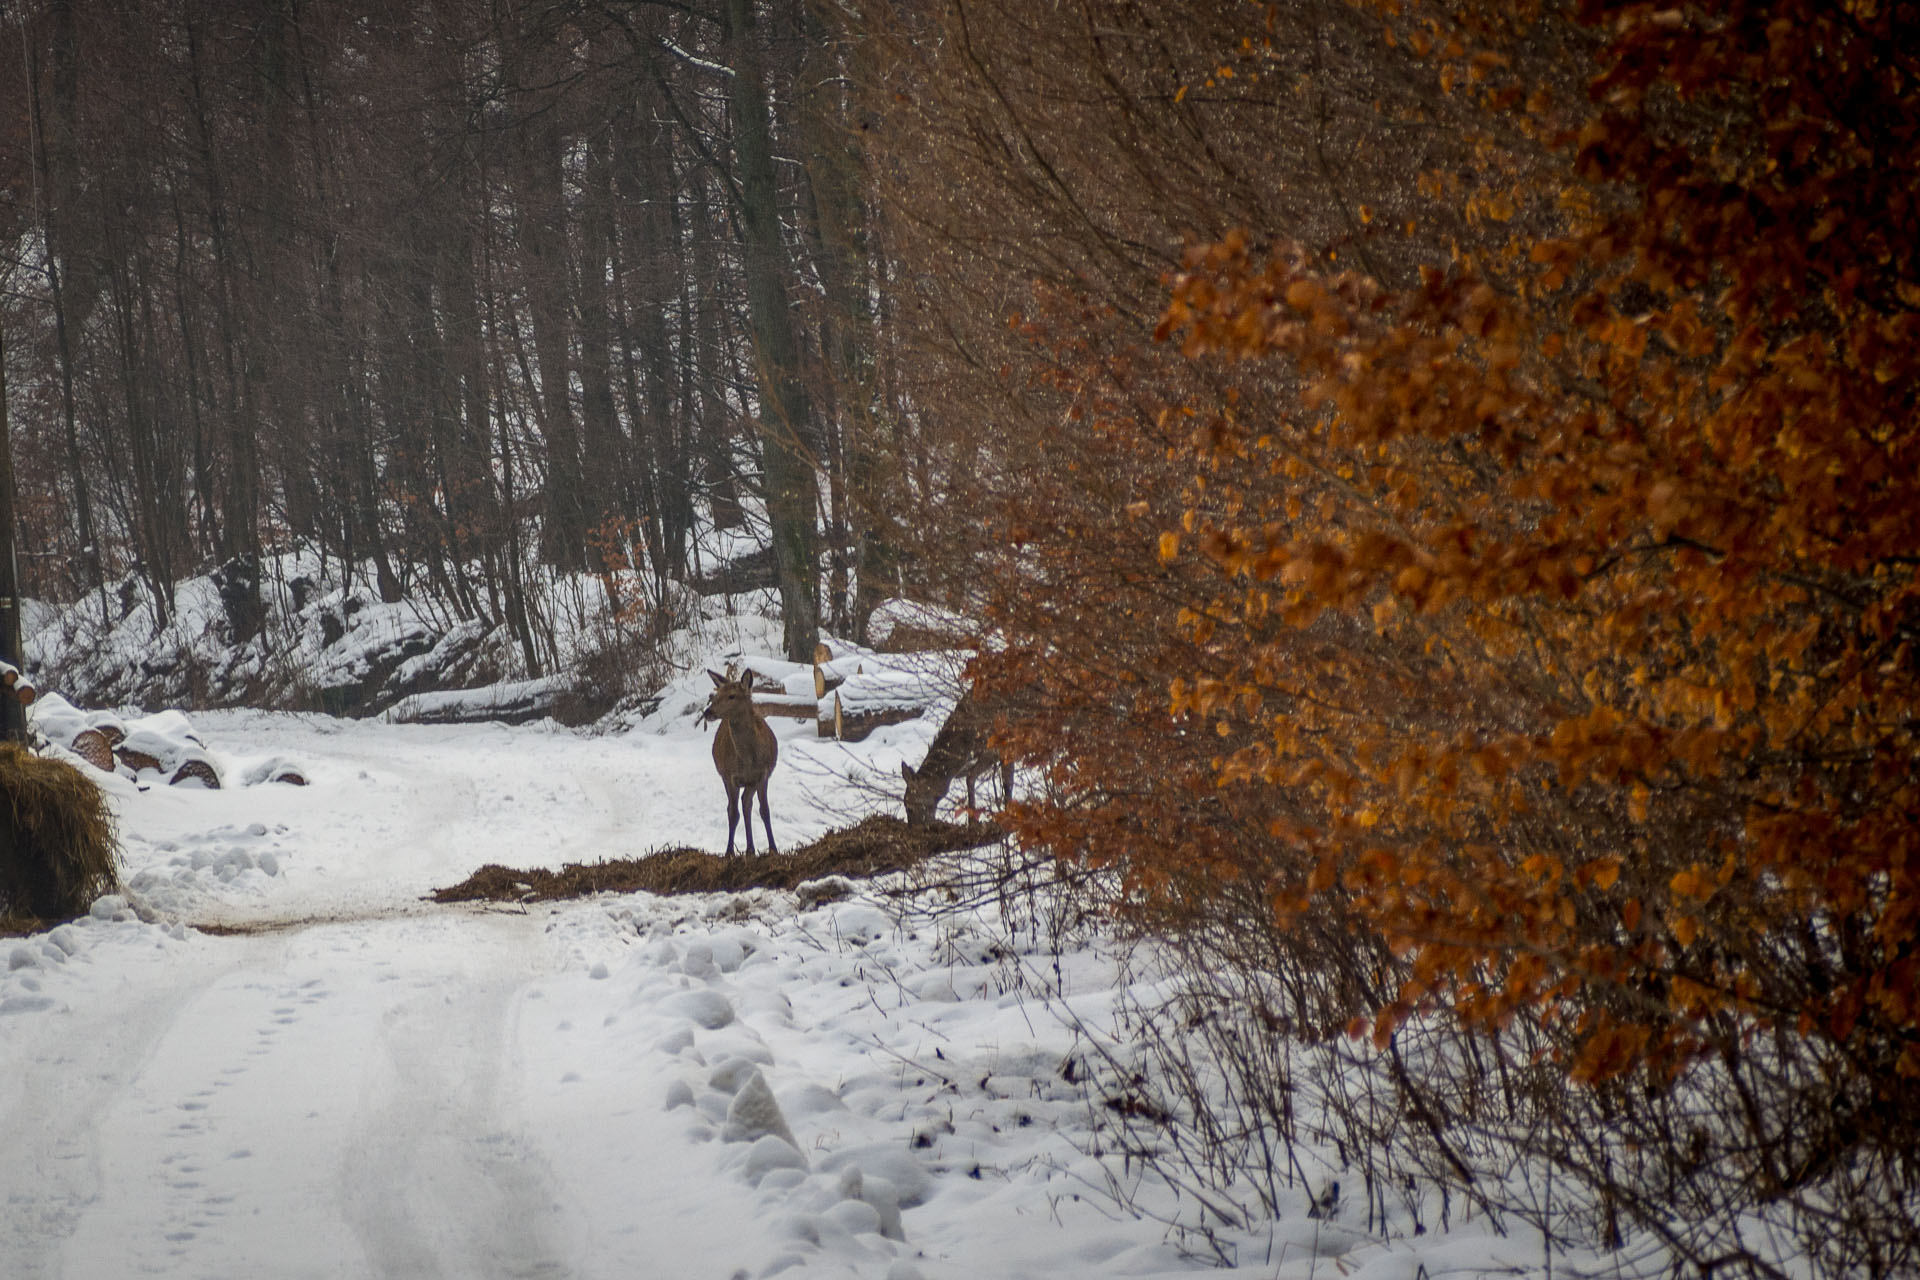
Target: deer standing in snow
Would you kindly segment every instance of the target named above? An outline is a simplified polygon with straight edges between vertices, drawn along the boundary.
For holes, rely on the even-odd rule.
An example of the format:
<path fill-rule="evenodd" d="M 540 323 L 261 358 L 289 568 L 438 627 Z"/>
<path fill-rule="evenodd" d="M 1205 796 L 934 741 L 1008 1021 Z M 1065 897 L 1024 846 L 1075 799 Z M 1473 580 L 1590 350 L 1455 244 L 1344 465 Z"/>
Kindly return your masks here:
<path fill-rule="evenodd" d="M 777 737 L 754 705 L 752 691 L 753 673 L 749 670 L 733 680 L 708 670 L 708 674 L 716 687 L 700 718 L 720 720 L 712 748 L 712 757 L 726 789 L 729 829 L 726 856 L 733 856 L 735 829 L 743 802 L 746 809 L 746 853 L 751 856 L 755 854 L 751 803 L 756 792 L 770 855 L 777 852 L 771 827 L 767 791 L 769 779 L 778 759 Z"/>
<path fill-rule="evenodd" d="M 976 806 L 975 779 L 996 766 L 1000 770 L 1003 796 L 1011 799 L 1012 765 L 1001 760 L 987 742 L 993 713 L 970 693 L 963 695 L 935 737 L 918 771 L 903 762 L 900 767 L 906 786 L 904 803 L 909 825 L 930 824 L 954 779 L 965 777 L 969 811 Z"/>

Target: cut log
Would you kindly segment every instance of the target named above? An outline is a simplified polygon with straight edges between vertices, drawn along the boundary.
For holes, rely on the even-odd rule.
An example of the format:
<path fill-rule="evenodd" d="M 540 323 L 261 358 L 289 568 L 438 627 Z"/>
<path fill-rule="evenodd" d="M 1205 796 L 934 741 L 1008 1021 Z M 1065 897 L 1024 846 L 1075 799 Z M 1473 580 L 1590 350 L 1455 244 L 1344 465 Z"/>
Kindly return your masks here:
<path fill-rule="evenodd" d="M 144 771 L 160 771 L 162 762 L 156 757 L 148 753 L 119 746 L 115 752 L 118 760 L 136 773 Z"/>
<path fill-rule="evenodd" d="M 924 710 L 918 707 L 891 707 L 865 711 L 850 711 L 841 706 L 836 696 L 832 712 L 823 710 L 817 724 L 817 735 L 822 738 L 835 737 L 844 742 L 859 742 L 879 728 L 919 718 Z"/>
<path fill-rule="evenodd" d="M 819 703 L 812 699 L 779 694 L 755 694 L 754 707 L 762 716 L 801 719 L 815 718 L 818 714 Z"/>
<path fill-rule="evenodd" d="M 75 735 L 69 747 L 95 768 L 111 773 L 115 771 L 115 759 L 112 744 L 108 738 L 99 728 L 88 728 Z"/>
<path fill-rule="evenodd" d="M 4 688 L 6 696 L 11 697 L 23 705 L 29 705 L 35 700 L 36 691 L 30 680 L 16 667 L 0 660 L 0 688 Z"/>
<path fill-rule="evenodd" d="M 178 785 L 189 780 L 199 780 L 209 789 L 220 789 L 221 785 L 219 777 L 211 764 L 204 759 L 190 758 L 182 763 L 169 780 L 169 785 Z"/>

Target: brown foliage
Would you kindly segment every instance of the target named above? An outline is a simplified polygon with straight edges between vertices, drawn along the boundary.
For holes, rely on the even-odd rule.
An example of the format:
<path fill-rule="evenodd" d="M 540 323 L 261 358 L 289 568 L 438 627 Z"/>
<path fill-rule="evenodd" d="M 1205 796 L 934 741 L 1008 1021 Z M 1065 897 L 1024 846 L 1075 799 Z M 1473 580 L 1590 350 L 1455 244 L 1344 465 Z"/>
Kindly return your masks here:
<path fill-rule="evenodd" d="M 1144 926 L 1204 940 L 1194 952 L 1272 977 L 1286 1007 L 1256 1013 L 1307 1037 L 1368 1033 L 1440 1172 L 1475 1181 L 1451 1134 L 1550 1120 L 1519 1142 L 1576 1168 L 1607 1225 L 1635 1216 L 1690 1253 L 1764 1266 L 1729 1223 L 1757 1203 L 1784 1203 L 1824 1265 L 1883 1271 L 1915 1256 L 1911 1209 L 1920 1179 L 1920 884 L 1916 884 L 1920 458 L 1920 272 L 1915 261 L 1915 16 L 1911 6 L 1724 2 L 1678 8 L 1377 5 L 1268 9 L 1265 29 L 1207 5 L 1176 31 L 1125 4 L 1087 5 L 1088 22 L 971 23 L 949 39 L 989 106 L 942 114 L 958 163 L 979 165 L 985 227 L 1040 236 L 1018 263 L 1026 291 L 1002 340 L 969 329 L 944 368 L 1006 422 L 1038 426 L 1007 451 L 999 518 L 965 560 L 1006 643 L 979 674 L 1028 705 L 1002 743 L 1042 769 L 1046 792 L 1010 815 L 1025 840 L 1124 873 L 1124 909 Z M 1182 230 L 1193 233 L 1147 342 L 1150 257 Z M 1454 1065 L 1423 1076 L 1400 1055 L 1433 1026 L 1459 1034 Z M 1213 70 L 1182 64 L 1211 40 Z M 1063 84 L 1024 80 L 1044 60 Z"/>
<path fill-rule="evenodd" d="M 1828 15 L 1829 60 L 1805 59 L 1807 30 L 1730 15 L 1698 27 L 1625 15 L 1594 86 L 1609 107 L 1572 140 L 1579 181 L 1625 186 L 1638 202 L 1529 247 L 1530 271 L 1428 270 L 1420 288 L 1397 293 L 1275 253 L 1255 265 L 1242 238 L 1191 253 L 1162 326 L 1189 358 L 1282 359 L 1303 378 L 1301 432 L 1264 439 L 1222 416 L 1195 441 L 1197 459 L 1226 473 L 1245 515 L 1193 494 L 1192 547 L 1216 573 L 1184 624 L 1236 659 L 1230 676 L 1173 684 L 1173 709 L 1252 731 L 1220 764 L 1221 782 L 1281 788 L 1299 810 L 1290 836 L 1313 862 L 1304 882 L 1276 887 L 1276 910 L 1304 911 L 1327 877 L 1411 965 L 1400 998 L 1375 1015 L 1378 1036 L 1413 1007 L 1438 1000 L 1469 1020 L 1570 1016 L 1587 1029 L 1568 1067 L 1575 1080 L 1598 1080 L 1644 1063 L 1669 1071 L 1710 1047 L 1718 1020 L 1833 1040 L 1877 1081 L 1878 1104 L 1893 1105 L 1920 1073 L 1919 890 L 1909 864 L 1916 825 L 1914 620 L 1920 499 L 1913 418 L 1920 295 L 1912 238 L 1894 236 L 1919 174 L 1899 135 L 1912 106 L 1870 29 Z M 1329 676 L 1302 643 L 1323 613 L 1370 621 L 1379 657 Z M 1667 85 L 1760 128 L 1743 155 L 1644 104 Z M 1331 519 L 1286 516 L 1310 467 L 1347 488 Z M 1775 86 L 1760 95 L 1737 87 L 1736 71 Z"/>

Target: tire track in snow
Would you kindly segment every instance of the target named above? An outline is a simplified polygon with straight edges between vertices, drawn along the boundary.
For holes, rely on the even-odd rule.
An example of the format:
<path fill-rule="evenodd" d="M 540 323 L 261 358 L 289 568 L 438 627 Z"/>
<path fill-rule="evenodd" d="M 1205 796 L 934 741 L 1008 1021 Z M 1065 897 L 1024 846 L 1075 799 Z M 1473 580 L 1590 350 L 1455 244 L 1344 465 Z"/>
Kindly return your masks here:
<path fill-rule="evenodd" d="M 349 1150 L 341 1199 L 375 1275 L 411 1280 L 483 1278 L 559 1280 L 573 1272 L 556 1254 L 554 1221 L 565 1212 L 556 1199 L 553 1176 L 523 1135 L 501 1127 L 503 1078 L 517 1078 L 517 995 L 530 973 L 505 947 L 517 941 L 523 949 L 531 939 L 491 936 L 485 947 L 496 951 L 483 973 L 464 973 L 457 983 L 414 979 L 420 993 L 384 1011 L 380 1032 L 385 1100 L 362 1109 L 361 1126 Z M 473 933 L 499 935 L 504 924 L 471 916 Z"/>
<path fill-rule="evenodd" d="M 84 1280 L 107 1276 L 520 1277 L 553 1280 L 572 1274 L 561 1251 L 572 1235 L 549 1173 L 508 1119 L 521 1111 L 501 1086 L 516 1079 L 515 1014 L 519 989 L 542 971 L 549 951 L 527 918 L 446 914 L 330 925 L 219 944 L 230 965 L 140 1028 L 149 1048 L 135 1068 L 111 1075 L 112 1038 L 77 1042 L 76 1075 L 103 1077 L 87 1099 L 68 1099 L 77 1143 L 97 1173 L 17 1256 L 4 1275 Z"/>
<path fill-rule="evenodd" d="M 58 1275 L 58 1251 L 101 1192 L 100 1129 L 104 1114 L 146 1067 L 182 1009 L 199 994 L 206 969 L 173 959 L 160 968 L 167 982 L 138 996 L 68 1013 L 58 1054 L 11 1063 L 4 1068 L 6 1086 L 0 1089 L 0 1133 L 5 1133 L 5 1148 L 28 1158 L 0 1160 L 0 1272 L 7 1280 L 49 1280 Z"/>

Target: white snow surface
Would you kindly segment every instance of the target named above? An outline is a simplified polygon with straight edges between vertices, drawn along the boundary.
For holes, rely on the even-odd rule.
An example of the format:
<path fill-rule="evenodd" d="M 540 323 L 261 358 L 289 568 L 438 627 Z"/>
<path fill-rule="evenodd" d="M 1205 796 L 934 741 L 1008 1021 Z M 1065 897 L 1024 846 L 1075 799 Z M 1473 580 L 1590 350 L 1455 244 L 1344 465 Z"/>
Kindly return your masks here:
<path fill-rule="evenodd" d="M 1117 1207 L 1092 1145 L 1091 1101 L 1062 1068 L 1078 1042 L 1063 1012 L 1095 1029 L 1112 1026 L 1118 968 L 1099 944 L 1053 953 L 984 906 L 939 917 L 905 916 L 873 885 L 831 902 L 774 891 L 676 898 L 615 894 L 560 904 L 439 906 L 422 897 L 488 863 L 547 868 L 686 844 L 719 851 L 725 842 L 721 789 L 690 708 L 698 672 L 670 711 L 621 735 L 587 736 L 544 724 L 435 727 L 251 712 L 199 713 L 191 726 L 226 779 L 264 777 L 279 760 L 296 761 L 311 784 L 180 789 L 100 774 L 121 828 L 127 890 L 53 932 L 0 945 L 0 1278 L 188 1277 L 871 1277 L 875 1280 L 1169 1276 L 1206 1268 L 1164 1224 Z M 1342 1218 L 1309 1219 L 1302 1210 L 1228 1240 L 1241 1269 L 1267 1277 L 1517 1274 L 1539 1269 L 1538 1237 L 1497 1237 L 1472 1220 L 1415 1240 L 1382 1241 Z M 894 800 L 873 783 L 923 754 L 933 722 L 884 729 L 854 749 L 815 739 L 812 724 L 776 722 L 783 750 L 770 795 L 777 839 L 791 847 Z"/>

